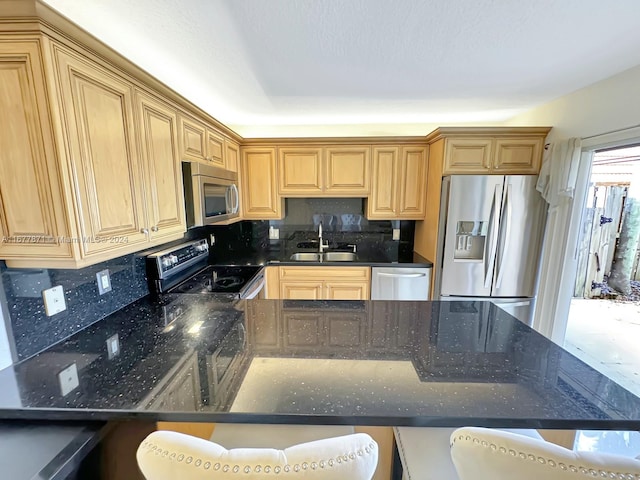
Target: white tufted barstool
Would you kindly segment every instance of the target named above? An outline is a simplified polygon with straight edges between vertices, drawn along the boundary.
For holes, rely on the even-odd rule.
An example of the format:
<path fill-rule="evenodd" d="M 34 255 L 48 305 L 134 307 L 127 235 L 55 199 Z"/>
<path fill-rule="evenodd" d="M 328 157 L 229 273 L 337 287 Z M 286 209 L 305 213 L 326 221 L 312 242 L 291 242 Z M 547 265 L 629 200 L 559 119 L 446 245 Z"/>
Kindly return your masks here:
<path fill-rule="evenodd" d="M 326 480 L 371 480 L 376 468 L 378 459 L 378 448 L 376 443 L 369 435 L 362 433 L 324 439 L 292 446 L 283 450 L 271 448 L 240 448 L 228 450 L 216 443 L 176 432 L 166 431 L 157 431 L 150 434 L 139 446 L 136 456 L 141 472 L 147 480 L 229 480 L 234 479 L 259 480 L 279 477 L 295 479 Z"/>
<path fill-rule="evenodd" d="M 595 479 L 640 480 L 640 461 L 632 458 L 616 455 L 588 452 L 572 451 L 546 441 L 499 430 L 474 427 L 466 427 L 455 430 L 451 436 L 451 458 L 460 480 L 493 480 L 512 479 L 527 480 Z"/>
<path fill-rule="evenodd" d="M 394 427 L 394 436 L 403 471 L 403 480 L 459 480 L 450 455 L 450 439 L 456 428 L 416 427 Z M 520 435 L 542 440 L 541 436 L 533 429 L 511 430 Z"/>

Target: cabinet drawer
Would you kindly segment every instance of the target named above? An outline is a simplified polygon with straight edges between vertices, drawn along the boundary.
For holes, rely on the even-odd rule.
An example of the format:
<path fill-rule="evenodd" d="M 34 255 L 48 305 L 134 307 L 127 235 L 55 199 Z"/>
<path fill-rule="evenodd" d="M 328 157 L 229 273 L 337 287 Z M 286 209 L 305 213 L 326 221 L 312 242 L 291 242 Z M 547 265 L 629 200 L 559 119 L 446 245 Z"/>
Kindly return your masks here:
<path fill-rule="evenodd" d="M 370 267 L 323 267 L 319 266 L 307 267 L 288 266 L 286 267 L 280 267 L 280 281 L 291 280 L 315 280 L 330 281 L 334 280 L 338 281 L 343 280 L 364 280 L 368 281 L 370 277 Z"/>

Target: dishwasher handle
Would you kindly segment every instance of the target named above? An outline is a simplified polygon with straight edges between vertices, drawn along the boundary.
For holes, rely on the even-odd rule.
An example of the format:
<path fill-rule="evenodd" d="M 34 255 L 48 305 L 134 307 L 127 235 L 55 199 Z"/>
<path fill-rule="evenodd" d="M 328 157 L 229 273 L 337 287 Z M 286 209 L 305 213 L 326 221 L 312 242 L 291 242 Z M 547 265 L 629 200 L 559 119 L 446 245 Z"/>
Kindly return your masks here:
<path fill-rule="evenodd" d="M 415 278 L 424 277 L 427 275 L 424 273 L 393 273 L 377 272 L 375 275 L 390 277 L 407 278 Z"/>

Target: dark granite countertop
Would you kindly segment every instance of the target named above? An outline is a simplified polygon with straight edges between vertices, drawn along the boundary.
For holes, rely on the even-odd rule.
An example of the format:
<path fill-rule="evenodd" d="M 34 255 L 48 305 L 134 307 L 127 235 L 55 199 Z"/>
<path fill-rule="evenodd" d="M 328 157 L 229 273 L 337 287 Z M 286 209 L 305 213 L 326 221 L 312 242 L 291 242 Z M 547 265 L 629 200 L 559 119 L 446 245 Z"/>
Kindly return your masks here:
<path fill-rule="evenodd" d="M 160 301 L 147 296 L 34 357 L 0 371 L 0 414 L 1 418 L 98 420 L 133 419 L 188 421 L 437 426 L 480 425 L 498 427 L 617 429 L 640 429 L 640 399 L 489 302 L 306 301 L 258 300 L 225 303 L 210 295 L 167 295 Z M 73 373 L 77 372 L 78 386 L 73 388 Z M 60 382 L 72 385 L 63 393 Z"/>

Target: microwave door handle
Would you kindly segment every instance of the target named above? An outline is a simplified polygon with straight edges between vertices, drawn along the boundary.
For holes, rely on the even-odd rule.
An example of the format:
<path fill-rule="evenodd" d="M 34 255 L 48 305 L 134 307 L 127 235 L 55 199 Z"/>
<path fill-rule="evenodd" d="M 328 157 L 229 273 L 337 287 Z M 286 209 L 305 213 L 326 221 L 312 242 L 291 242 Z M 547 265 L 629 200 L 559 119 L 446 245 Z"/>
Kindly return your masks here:
<path fill-rule="evenodd" d="M 231 184 L 231 188 L 234 193 L 233 198 L 234 196 L 234 203 L 232 208 L 232 212 L 233 214 L 238 213 L 239 209 L 239 192 L 236 184 Z"/>

